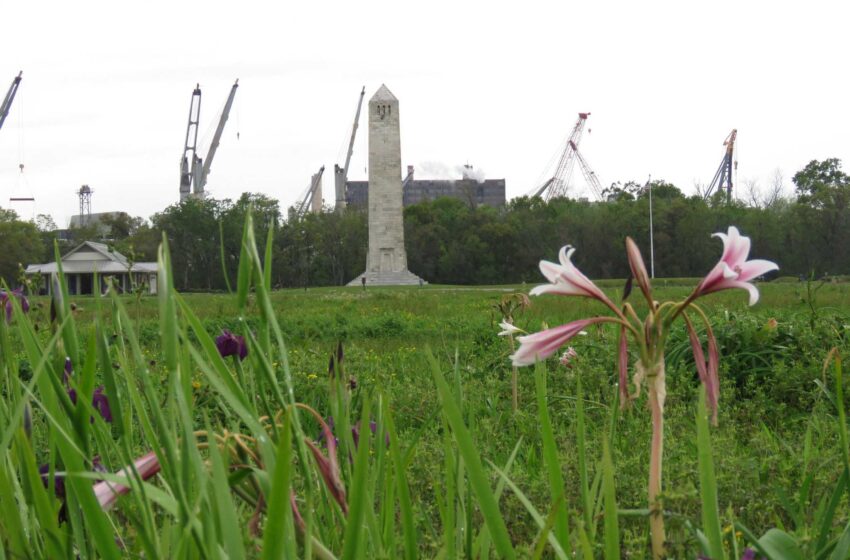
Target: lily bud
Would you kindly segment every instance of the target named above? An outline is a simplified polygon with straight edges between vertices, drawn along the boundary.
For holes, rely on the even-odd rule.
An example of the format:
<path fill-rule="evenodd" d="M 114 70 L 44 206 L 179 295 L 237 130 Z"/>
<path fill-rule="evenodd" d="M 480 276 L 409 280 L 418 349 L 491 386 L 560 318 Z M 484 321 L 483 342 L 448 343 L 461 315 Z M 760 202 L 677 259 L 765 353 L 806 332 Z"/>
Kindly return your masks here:
<path fill-rule="evenodd" d="M 650 279 L 648 274 L 640 251 L 636 243 L 630 237 L 626 237 L 626 251 L 632 275 L 637 282 L 647 301 L 651 309 L 655 309 L 655 303 L 651 293 L 651 286 Z"/>

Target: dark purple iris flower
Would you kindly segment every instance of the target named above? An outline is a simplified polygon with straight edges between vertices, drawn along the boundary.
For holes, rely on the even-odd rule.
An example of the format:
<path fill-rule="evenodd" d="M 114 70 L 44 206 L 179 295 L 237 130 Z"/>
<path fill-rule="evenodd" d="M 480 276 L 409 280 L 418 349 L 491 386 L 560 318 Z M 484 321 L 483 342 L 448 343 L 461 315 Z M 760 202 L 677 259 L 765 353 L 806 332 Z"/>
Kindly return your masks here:
<path fill-rule="evenodd" d="M 240 360 L 244 360 L 248 353 L 247 346 L 244 337 L 235 335 L 225 328 L 220 336 L 215 339 L 216 346 L 221 356 L 226 357 L 233 355 L 238 355 Z"/>
<path fill-rule="evenodd" d="M 109 403 L 108 398 L 104 393 L 104 386 L 98 386 L 95 390 L 92 397 L 92 405 L 100 414 L 104 421 L 111 423 L 113 420 Z M 73 404 L 76 405 L 77 401 L 77 394 L 75 389 L 68 389 L 68 395 Z M 94 417 L 91 417 L 89 422 L 94 423 Z"/>
<path fill-rule="evenodd" d="M 28 312 L 30 307 L 28 300 L 24 294 L 23 287 L 18 287 L 20 288 L 8 292 L 4 290 L 0 290 L 0 303 L 5 309 L 6 319 L 7 323 L 11 322 L 13 311 L 13 305 L 10 293 L 19 299 L 21 309 L 24 313 Z"/>
<path fill-rule="evenodd" d="M 65 496 L 64 476 L 55 472 L 54 477 L 54 493 L 56 497 L 63 501 Z M 44 486 L 47 488 L 49 481 L 49 464 L 44 464 L 39 467 L 39 472 Z"/>
<path fill-rule="evenodd" d="M 107 395 L 104 393 L 105 387 L 101 385 L 96 387 L 92 397 L 92 407 L 99 412 L 104 421 L 111 423 L 113 419 Z M 63 375 L 63 380 L 67 388 L 73 373 L 73 367 L 70 358 L 66 358 Z M 77 391 L 73 388 L 68 388 L 68 396 L 75 406 L 77 402 Z M 94 417 L 90 417 L 90 422 L 94 423 Z"/>
<path fill-rule="evenodd" d="M 67 520 L 67 515 L 65 497 L 64 475 L 54 471 L 54 485 L 53 489 L 55 497 L 60 500 L 62 504 L 58 516 L 60 523 Z M 39 468 L 40 477 L 45 488 L 48 488 L 50 467 L 49 464 L 42 464 Z M 102 473 L 107 472 L 105 466 L 103 465 L 99 456 L 95 456 L 92 462 L 92 471 Z"/>

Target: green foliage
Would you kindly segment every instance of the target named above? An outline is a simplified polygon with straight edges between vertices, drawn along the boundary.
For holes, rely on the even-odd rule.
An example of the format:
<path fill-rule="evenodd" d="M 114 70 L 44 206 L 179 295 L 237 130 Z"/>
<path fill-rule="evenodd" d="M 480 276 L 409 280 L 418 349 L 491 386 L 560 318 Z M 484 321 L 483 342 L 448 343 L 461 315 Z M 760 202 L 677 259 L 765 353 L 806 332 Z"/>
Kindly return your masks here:
<path fill-rule="evenodd" d="M 10 286 L 17 286 L 22 267 L 26 267 L 27 264 L 41 262 L 45 253 L 42 245 L 37 227 L 31 222 L 20 220 L 14 211 L 0 208 L 0 240 L 2 240 L 2 247 L 0 247 L 0 279 Z"/>
<path fill-rule="evenodd" d="M 614 371 L 616 333 L 603 326 L 574 342 L 578 356 L 569 369 L 552 361 L 518 377 L 522 407 L 512 412 L 506 347 L 496 335 L 504 289 L 419 288 L 290 290 L 273 292 L 275 240 L 261 254 L 249 218 L 236 243 L 240 260 L 230 272 L 237 294 L 177 294 L 171 261 L 177 252 L 171 241 L 160 250 L 163 285 L 158 298 L 142 298 L 131 317 L 132 296 L 61 298 L 51 322 L 49 299 L 34 297 L 29 316 L 16 307 L 11 324 L 0 321 L 0 549 L 6 557 L 290 558 L 544 557 L 643 557 L 646 550 L 645 474 L 648 427 L 644 413 L 618 413 Z M 719 293 L 704 306 L 722 343 L 720 425 L 709 432 L 692 367 L 683 357 L 668 356 L 669 385 L 666 506 L 670 556 L 687 558 L 720 545 L 728 559 L 746 546 L 809 558 L 841 558 L 849 546 L 846 404 L 839 361 L 822 370 L 831 347 L 845 348 L 850 332 L 846 285 L 826 283 L 818 293 L 819 315 L 813 331 L 794 284 L 762 286 L 762 306 L 755 312 L 745 308 L 743 293 Z M 587 315 L 591 302 L 533 297 L 531 306 L 514 320 L 529 331 Z M 326 459 L 332 452 L 327 435 L 319 442 L 314 420 L 296 402 L 334 419 L 340 484 L 347 494 L 347 515 L 322 477 L 322 464 L 308 442 Z M 95 455 L 112 474 L 150 450 L 157 452 L 163 471 L 153 479 L 95 472 Z M 224 326 L 247 338 L 250 351 L 245 361 L 219 356 L 214 339 Z M 91 486 L 101 477 L 131 488 L 111 512 L 101 510 Z M 106 424 L 89 404 L 94 386 L 104 384 L 116 421 Z M 72 404 L 63 381 L 64 356 L 72 356 L 77 405 Z M 328 378 L 328 355 L 344 337 L 344 367 Z M 67 519 L 60 519 L 61 498 L 53 491 L 56 476 L 66 476 Z M 676 282 L 655 288 L 659 297 L 681 297 L 686 289 Z M 682 331 L 671 336 L 670 354 L 686 337 Z M 219 278 L 221 249 L 214 247 L 212 264 Z M 36 469 L 47 465 L 46 485 Z M 605 289 L 617 295 L 622 287 L 613 283 Z M 359 443 L 352 438 L 351 427 L 359 426 Z"/>
<path fill-rule="evenodd" d="M 587 276 L 598 278 L 624 278 L 629 272 L 622 250 L 623 239 L 629 235 L 644 247 L 649 242 L 649 189 L 633 181 L 613 184 L 605 191 L 604 201 L 514 198 L 504 208 L 476 207 L 460 199 L 442 198 L 404 208 L 405 238 L 409 269 L 433 284 L 488 285 L 537 281 L 539 259 L 554 259 L 560 246 L 570 244 L 580 248 L 574 259 Z M 283 215 L 278 201 L 263 195 L 245 192 L 237 201 L 191 197 L 152 216 L 150 225 L 124 213 L 103 217 L 101 225 L 73 230 L 74 242 L 63 242 L 62 251 L 85 239 L 106 241 L 125 254 L 135 253 L 137 261 L 154 260 L 163 231 L 173 247 L 175 286 L 182 290 L 224 290 L 235 277 L 241 251 L 240 238 L 247 208 L 253 208 L 257 237 L 263 240 L 271 224 L 277 224 L 272 253 L 271 277 L 274 288 L 344 285 L 365 269 L 368 232 L 366 211 L 350 208 L 345 211 Z M 710 235 L 736 224 L 760 253 L 752 256 L 780 262 L 784 278 L 806 278 L 815 270 L 818 276 L 828 272 L 832 277 L 850 273 L 850 252 L 835 249 L 850 246 L 850 179 L 841 169 L 840 159 L 814 160 L 794 176 L 797 198 L 760 207 L 749 207 L 741 202 L 726 203 L 723 196 L 705 202 L 700 196 L 685 196 L 678 187 L 662 180 L 652 181 L 652 191 L 656 276 L 665 278 L 702 277 L 716 261 L 718 242 L 710 242 Z M 0 276 L 15 275 L 18 263 L 38 263 L 44 256 L 30 232 L 14 238 L 30 242 L 15 253 L 0 259 Z M 43 246 L 49 251 L 56 236 L 47 220 L 39 219 Z M 23 225 L 4 210 L 0 224 L 15 222 Z"/>

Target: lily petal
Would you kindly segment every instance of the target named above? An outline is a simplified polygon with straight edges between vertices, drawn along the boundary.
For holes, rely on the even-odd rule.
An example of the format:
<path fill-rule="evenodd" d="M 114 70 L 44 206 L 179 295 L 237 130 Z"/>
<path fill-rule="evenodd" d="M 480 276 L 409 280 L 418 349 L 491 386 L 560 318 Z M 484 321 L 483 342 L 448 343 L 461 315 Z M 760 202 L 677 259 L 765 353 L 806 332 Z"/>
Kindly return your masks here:
<path fill-rule="evenodd" d="M 120 495 L 127 494 L 130 490 L 129 486 L 106 481 L 102 481 L 94 485 L 93 489 L 96 497 L 103 510 L 108 510 L 112 508 Z M 143 481 L 147 480 L 152 477 L 160 471 L 160 464 L 155 452 L 151 452 L 141 457 L 134 462 L 132 468 L 128 466 L 124 468 L 116 474 L 126 477 L 129 485 L 129 479 L 132 475 L 132 470 L 137 471 Z"/>
<path fill-rule="evenodd" d="M 632 275 L 637 282 L 651 308 L 655 307 L 653 298 L 651 292 L 651 285 L 649 276 L 647 272 L 645 264 L 637 245 L 630 237 L 626 237 L 626 243 L 627 255 Z"/>
<path fill-rule="evenodd" d="M 530 291 L 530 295 L 540 295 L 546 293 L 574 296 L 589 297 L 601 301 L 610 307 L 614 307 L 606 295 L 572 263 L 571 256 L 576 250 L 569 245 L 561 248 L 559 255 L 560 264 L 542 260 L 539 265 L 541 272 L 550 283 L 545 285 L 537 286 Z"/>
<path fill-rule="evenodd" d="M 511 357 L 513 365 L 518 367 L 532 365 L 537 361 L 545 359 L 552 355 L 565 343 L 580 333 L 583 329 L 592 324 L 612 320 L 607 317 L 593 317 L 595 318 L 577 320 L 561 326 L 516 338 L 521 345 Z"/>
<path fill-rule="evenodd" d="M 511 323 L 505 320 L 498 325 L 503 330 L 499 334 L 499 336 L 507 336 L 512 335 L 519 332 L 522 332 L 522 330 L 516 327 Z"/>
<path fill-rule="evenodd" d="M 757 288 L 749 282 L 765 273 L 779 268 L 776 264 L 770 261 L 758 259 L 747 261 L 751 245 L 750 237 L 742 236 L 735 226 L 730 226 L 726 234 L 720 233 L 712 234 L 722 240 L 724 244 L 724 249 L 720 260 L 701 281 L 690 296 L 689 301 L 706 294 L 726 289 L 740 288 L 749 291 L 749 304 L 753 305 L 758 301 L 759 296 Z"/>

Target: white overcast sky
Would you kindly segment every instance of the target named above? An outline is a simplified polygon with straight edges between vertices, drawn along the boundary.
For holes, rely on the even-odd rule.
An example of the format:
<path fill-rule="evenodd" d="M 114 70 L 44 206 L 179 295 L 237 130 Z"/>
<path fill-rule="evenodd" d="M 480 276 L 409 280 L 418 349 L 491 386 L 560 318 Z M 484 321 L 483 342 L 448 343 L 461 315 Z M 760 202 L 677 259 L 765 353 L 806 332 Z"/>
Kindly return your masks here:
<path fill-rule="evenodd" d="M 442 1 L 332 2 L 172 1 L 111 2 L 4 1 L 0 39 L 0 96 L 20 69 L 24 72 L 21 88 L 0 135 L 0 207 L 10 207 L 9 196 L 29 192 L 37 199 L 34 205 L 11 205 L 24 217 L 47 212 L 63 227 L 79 207 L 75 192 L 82 183 L 93 187 L 93 212 L 122 210 L 146 218 L 178 200 L 179 169 L 191 93 L 196 81 L 204 90 L 200 132 L 208 144 L 233 79 L 241 85 L 206 187 L 215 198 L 237 198 L 242 191 L 261 192 L 280 200 L 284 209 L 301 196 L 312 173 L 325 164 L 325 200 L 333 203 L 332 164 L 343 162 L 360 87 L 366 85 L 368 99 L 383 82 L 400 100 L 402 163 L 416 165 L 418 178 L 449 173 L 468 162 L 491 178 L 506 178 L 508 198 L 526 193 L 542 179 L 546 166 L 561 149 L 579 111 L 592 113 L 580 148 L 605 186 L 614 181 L 666 179 L 688 192 L 711 179 L 723 154 L 722 142 L 733 127 L 739 129 L 738 182 L 753 178 L 766 186 L 775 169 L 781 169 L 790 188 L 790 177 L 811 159 L 850 158 L 848 2 L 728 2 L 723 0 L 696 2 L 484 2 Z M 349 178 L 365 179 L 367 133 L 364 110 Z"/>

